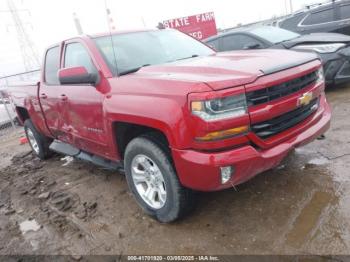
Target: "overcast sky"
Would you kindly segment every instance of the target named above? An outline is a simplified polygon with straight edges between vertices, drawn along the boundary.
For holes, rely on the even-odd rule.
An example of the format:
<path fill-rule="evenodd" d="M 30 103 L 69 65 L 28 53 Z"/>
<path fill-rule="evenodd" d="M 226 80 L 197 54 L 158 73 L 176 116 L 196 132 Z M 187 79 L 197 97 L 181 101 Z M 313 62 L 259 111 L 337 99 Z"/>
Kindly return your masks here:
<path fill-rule="evenodd" d="M 106 0 L 107 7 L 111 10 L 111 14 L 115 22 L 116 28 L 122 30 L 144 28 L 154 28 L 161 21 L 205 12 L 214 11 L 218 28 L 226 28 L 235 26 L 239 23 L 248 23 L 289 13 L 289 0 L 246 0 L 242 1 L 236 0 L 174 0 L 170 1 L 160 0 Z M 77 35 L 73 20 L 73 13 L 76 13 L 80 20 L 84 33 L 89 34 L 108 31 L 104 0 L 12 0 L 18 9 L 23 11 L 18 12 L 28 35 L 37 51 L 41 55 L 45 47 L 66 38 Z M 1 12 L 8 10 L 7 0 L 0 0 L 0 75 L 5 75 L 20 72 L 24 69 L 13 19 L 9 12 Z M 299 9 L 307 4 L 325 1 L 323 0 L 292 0 L 294 10 Z"/>

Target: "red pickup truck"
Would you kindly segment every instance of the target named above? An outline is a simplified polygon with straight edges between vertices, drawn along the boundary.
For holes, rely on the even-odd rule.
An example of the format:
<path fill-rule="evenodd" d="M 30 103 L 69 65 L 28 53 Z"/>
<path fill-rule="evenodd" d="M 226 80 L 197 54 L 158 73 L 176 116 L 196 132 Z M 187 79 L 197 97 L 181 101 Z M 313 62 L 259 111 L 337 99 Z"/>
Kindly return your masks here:
<path fill-rule="evenodd" d="M 115 33 L 111 35 L 84 36 L 66 40 L 47 49 L 44 58 L 41 80 L 37 85 L 11 87 L 10 93 L 16 107 L 19 119 L 23 122 L 27 137 L 34 152 L 43 160 L 54 151 L 90 161 L 102 166 L 125 172 L 128 184 L 138 203 L 147 213 L 162 222 L 170 222 L 182 216 L 193 207 L 195 191 L 214 191 L 229 188 L 246 181 L 259 173 L 277 166 L 291 149 L 309 142 L 321 135 L 329 128 L 331 115 L 324 91 L 324 77 L 319 59 L 312 54 L 281 50 L 253 50 L 217 53 L 204 44 L 178 31 L 166 29 Z"/>

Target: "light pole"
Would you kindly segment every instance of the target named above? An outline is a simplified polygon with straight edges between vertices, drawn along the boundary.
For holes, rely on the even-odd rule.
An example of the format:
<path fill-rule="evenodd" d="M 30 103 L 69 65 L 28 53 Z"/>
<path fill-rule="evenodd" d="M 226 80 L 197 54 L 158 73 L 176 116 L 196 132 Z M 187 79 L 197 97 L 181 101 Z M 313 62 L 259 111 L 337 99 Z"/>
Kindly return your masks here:
<path fill-rule="evenodd" d="M 292 14 L 293 12 L 293 2 L 294 1 L 290 0 L 290 10 Z"/>

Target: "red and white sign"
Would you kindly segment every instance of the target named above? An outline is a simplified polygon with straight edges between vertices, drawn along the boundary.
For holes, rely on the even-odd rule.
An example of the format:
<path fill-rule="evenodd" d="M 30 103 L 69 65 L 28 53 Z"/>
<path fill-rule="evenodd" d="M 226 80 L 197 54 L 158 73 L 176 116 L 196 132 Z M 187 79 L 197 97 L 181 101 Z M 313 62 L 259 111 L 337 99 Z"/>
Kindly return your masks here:
<path fill-rule="evenodd" d="M 162 23 L 167 28 L 173 28 L 190 35 L 200 40 L 204 39 L 217 34 L 217 30 L 216 26 L 215 17 L 213 12 L 206 13 L 190 16 L 179 18 L 167 20 Z"/>

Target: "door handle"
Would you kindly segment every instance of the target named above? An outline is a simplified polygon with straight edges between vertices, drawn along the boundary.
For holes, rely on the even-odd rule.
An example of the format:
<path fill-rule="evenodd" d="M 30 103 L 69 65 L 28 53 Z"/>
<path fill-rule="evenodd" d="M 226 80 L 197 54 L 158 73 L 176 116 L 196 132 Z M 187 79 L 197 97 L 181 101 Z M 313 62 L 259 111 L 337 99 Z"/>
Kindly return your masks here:
<path fill-rule="evenodd" d="M 47 97 L 48 96 L 44 93 L 40 94 L 40 96 L 41 99 L 46 99 Z"/>
<path fill-rule="evenodd" d="M 65 94 L 61 94 L 60 98 L 61 98 L 62 101 L 67 101 L 68 99 L 68 98 Z"/>

